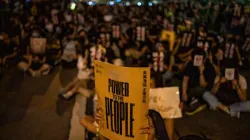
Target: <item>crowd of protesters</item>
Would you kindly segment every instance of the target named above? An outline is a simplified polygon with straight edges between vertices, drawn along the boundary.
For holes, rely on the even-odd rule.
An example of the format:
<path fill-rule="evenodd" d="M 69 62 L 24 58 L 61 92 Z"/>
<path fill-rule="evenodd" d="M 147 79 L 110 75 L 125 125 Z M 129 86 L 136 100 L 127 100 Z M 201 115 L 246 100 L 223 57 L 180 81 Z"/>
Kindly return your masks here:
<path fill-rule="evenodd" d="M 55 67 L 60 66 L 65 69 L 78 68 L 79 72 L 75 79 L 67 86 L 60 91 L 61 98 L 69 99 L 76 93 L 80 93 L 87 97 L 87 105 L 91 106 L 88 115 L 93 116 L 95 108 L 93 100 L 94 94 L 93 75 L 93 59 L 130 67 L 150 67 L 152 80 L 154 87 L 158 87 L 179 86 L 181 93 L 182 108 L 187 115 L 192 115 L 202 110 L 208 105 L 210 109 L 218 109 L 234 117 L 240 117 L 240 112 L 246 112 L 250 111 L 250 103 L 247 99 L 247 82 L 243 75 L 241 75 L 240 70 L 249 66 L 250 55 L 250 21 L 249 14 L 243 4 L 233 1 L 215 4 L 210 2 L 189 3 L 169 3 L 165 5 L 139 6 L 98 5 L 92 6 L 85 3 L 78 3 L 74 9 L 72 5 L 59 2 L 34 3 L 22 1 L 18 1 L 13 5 L 9 19 L 10 23 L 1 29 L 0 40 L 0 67 L 17 67 L 31 76 L 40 76 L 49 74 Z M 34 52 L 30 42 L 31 38 L 35 38 L 46 39 L 46 50 L 39 53 Z M 231 80 L 228 75 L 233 75 Z"/>

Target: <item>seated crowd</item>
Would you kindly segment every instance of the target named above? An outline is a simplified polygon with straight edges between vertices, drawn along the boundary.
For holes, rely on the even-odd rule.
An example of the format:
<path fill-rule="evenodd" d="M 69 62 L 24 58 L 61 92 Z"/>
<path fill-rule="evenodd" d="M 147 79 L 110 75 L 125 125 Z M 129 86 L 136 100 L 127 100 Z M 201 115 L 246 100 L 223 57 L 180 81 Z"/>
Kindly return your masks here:
<path fill-rule="evenodd" d="M 155 5 L 151 7 L 123 6 L 116 5 L 112 6 L 102 5 L 91 6 L 81 3 L 77 4 L 76 9 L 70 10 L 68 6 L 62 7 L 60 2 L 48 3 L 35 3 L 26 5 L 20 2 L 15 4 L 16 8 L 11 14 L 9 29 L 2 29 L 0 36 L 0 66 L 10 68 L 16 66 L 22 71 L 32 76 L 48 75 L 55 67 L 60 66 L 64 69 L 78 68 L 78 73 L 74 80 L 61 90 L 59 96 L 65 99 L 69 99 L 78 93 L 87 97 L 87 107 L 86 116 L 81 120 L 81 124 L 91 132 L 88 139 L 98 133 L 98 127 L 97 120 L 102 118 L 99 112 L 94 89 L 93 60 L 99 60 L 121 66 L 134 67 L 151 67 L 152 88 L 179 86 L 181 94 L 181 102 L 180 106 L 185 114 L 192 115 L 208 107 L 213 110 L 219 109 L 233 117 L 240 118 L 240 112 L 250 112 L 250 103 L 247 99 L 247 83 L 245 77 L 241 74 L 241 70 L 248 67 L 250 58 L 250 31 L 250 22 L 249 13 L 244 11 L 244 7 L 241 3 L 233 2 L 227 4 L 203 3 L 170 3 L 166 5 Z M 163 117 L 169 139 L 173 140 L 173 122 Z M 149 129 L 142 129 L 142 133 L 151 133 Z"/>

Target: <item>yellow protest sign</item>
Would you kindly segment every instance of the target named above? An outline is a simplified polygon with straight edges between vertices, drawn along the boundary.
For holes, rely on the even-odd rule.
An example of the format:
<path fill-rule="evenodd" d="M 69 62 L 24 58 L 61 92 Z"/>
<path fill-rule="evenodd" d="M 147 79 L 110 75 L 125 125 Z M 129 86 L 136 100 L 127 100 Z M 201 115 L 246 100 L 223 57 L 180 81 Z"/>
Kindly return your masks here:
<path fill-rule="evenodd" d="M 147 135 L 140 134 L 140 127 L 148 123 L 146 116 L 148 112 L 148 104 L 150 81 L 150 68 L 135 68 L 121 67 L 110 64 L 103 62 L 98 61 L 94 61 L 95 65 L 94 69 L 95 73 L 95 81 L 96 91 L 98 98 L 98 103 L 103 112 L 104 119 L 99 123 L 100 134 L 109 139 L 114 140 L 145 140 Z"/>

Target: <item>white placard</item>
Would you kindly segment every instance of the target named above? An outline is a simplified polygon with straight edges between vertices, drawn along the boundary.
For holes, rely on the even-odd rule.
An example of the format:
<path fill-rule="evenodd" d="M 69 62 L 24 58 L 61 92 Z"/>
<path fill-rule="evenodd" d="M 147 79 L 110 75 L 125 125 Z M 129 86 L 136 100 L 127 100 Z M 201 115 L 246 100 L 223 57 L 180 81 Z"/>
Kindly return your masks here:
<path fill-rule="evenodd" d="M 181 110 L 179 107 L 180 101 L 179 92 L 179 88 L 177 87 L 169 87 L 165 88 L 160 88 L 150 89 L 149 98 L 149 109 L 152 109 L 160 113 L 163 119 L 167 119 L 166 118 L 170 119 L 177 118 L 181 118 L 182 116 Z"/>
<path fill-rule="evenodd" d="M 235 77 L 235 69 L 233 68 L 226 68 L 225 71 L 225 78 L 228 80 L 233 80 Z"/>
<path fill-rule="evenodd" d="M 36 54 L 41 54 L 45 53 L 46 49 L 46 47 L 47 39 L 45 38 L 30 38 L 30 43 L 31 51 Z"/>
<path fill-rule="evenodd" d="M 194 58 L 194 66 L 201 66 L 203 63 L 203 55 L 195 55 Z"/>

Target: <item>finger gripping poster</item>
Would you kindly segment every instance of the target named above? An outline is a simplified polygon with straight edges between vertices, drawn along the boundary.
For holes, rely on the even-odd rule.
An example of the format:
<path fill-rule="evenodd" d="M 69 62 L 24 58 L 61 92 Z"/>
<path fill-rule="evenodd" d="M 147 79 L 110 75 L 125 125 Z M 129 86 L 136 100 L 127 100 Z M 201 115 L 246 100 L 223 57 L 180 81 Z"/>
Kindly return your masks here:
<path fill-rule="evenodd" d="M 98 98 L 98 103 L 103 111 L 103 120 L 99 124 L 100 134 L 111 140 L 145 140 L 147 135 L 140 134 L 140 128 L 148 122 L 146 115 L 147 115 L 148 111 L 149 88 L 150 84 L 150 72 L 149 68 L 132 68 L 115 66 L 107 63 L 98 61 L 94 61 L 95 65 L 95 79 L 96 91 Z"/>

